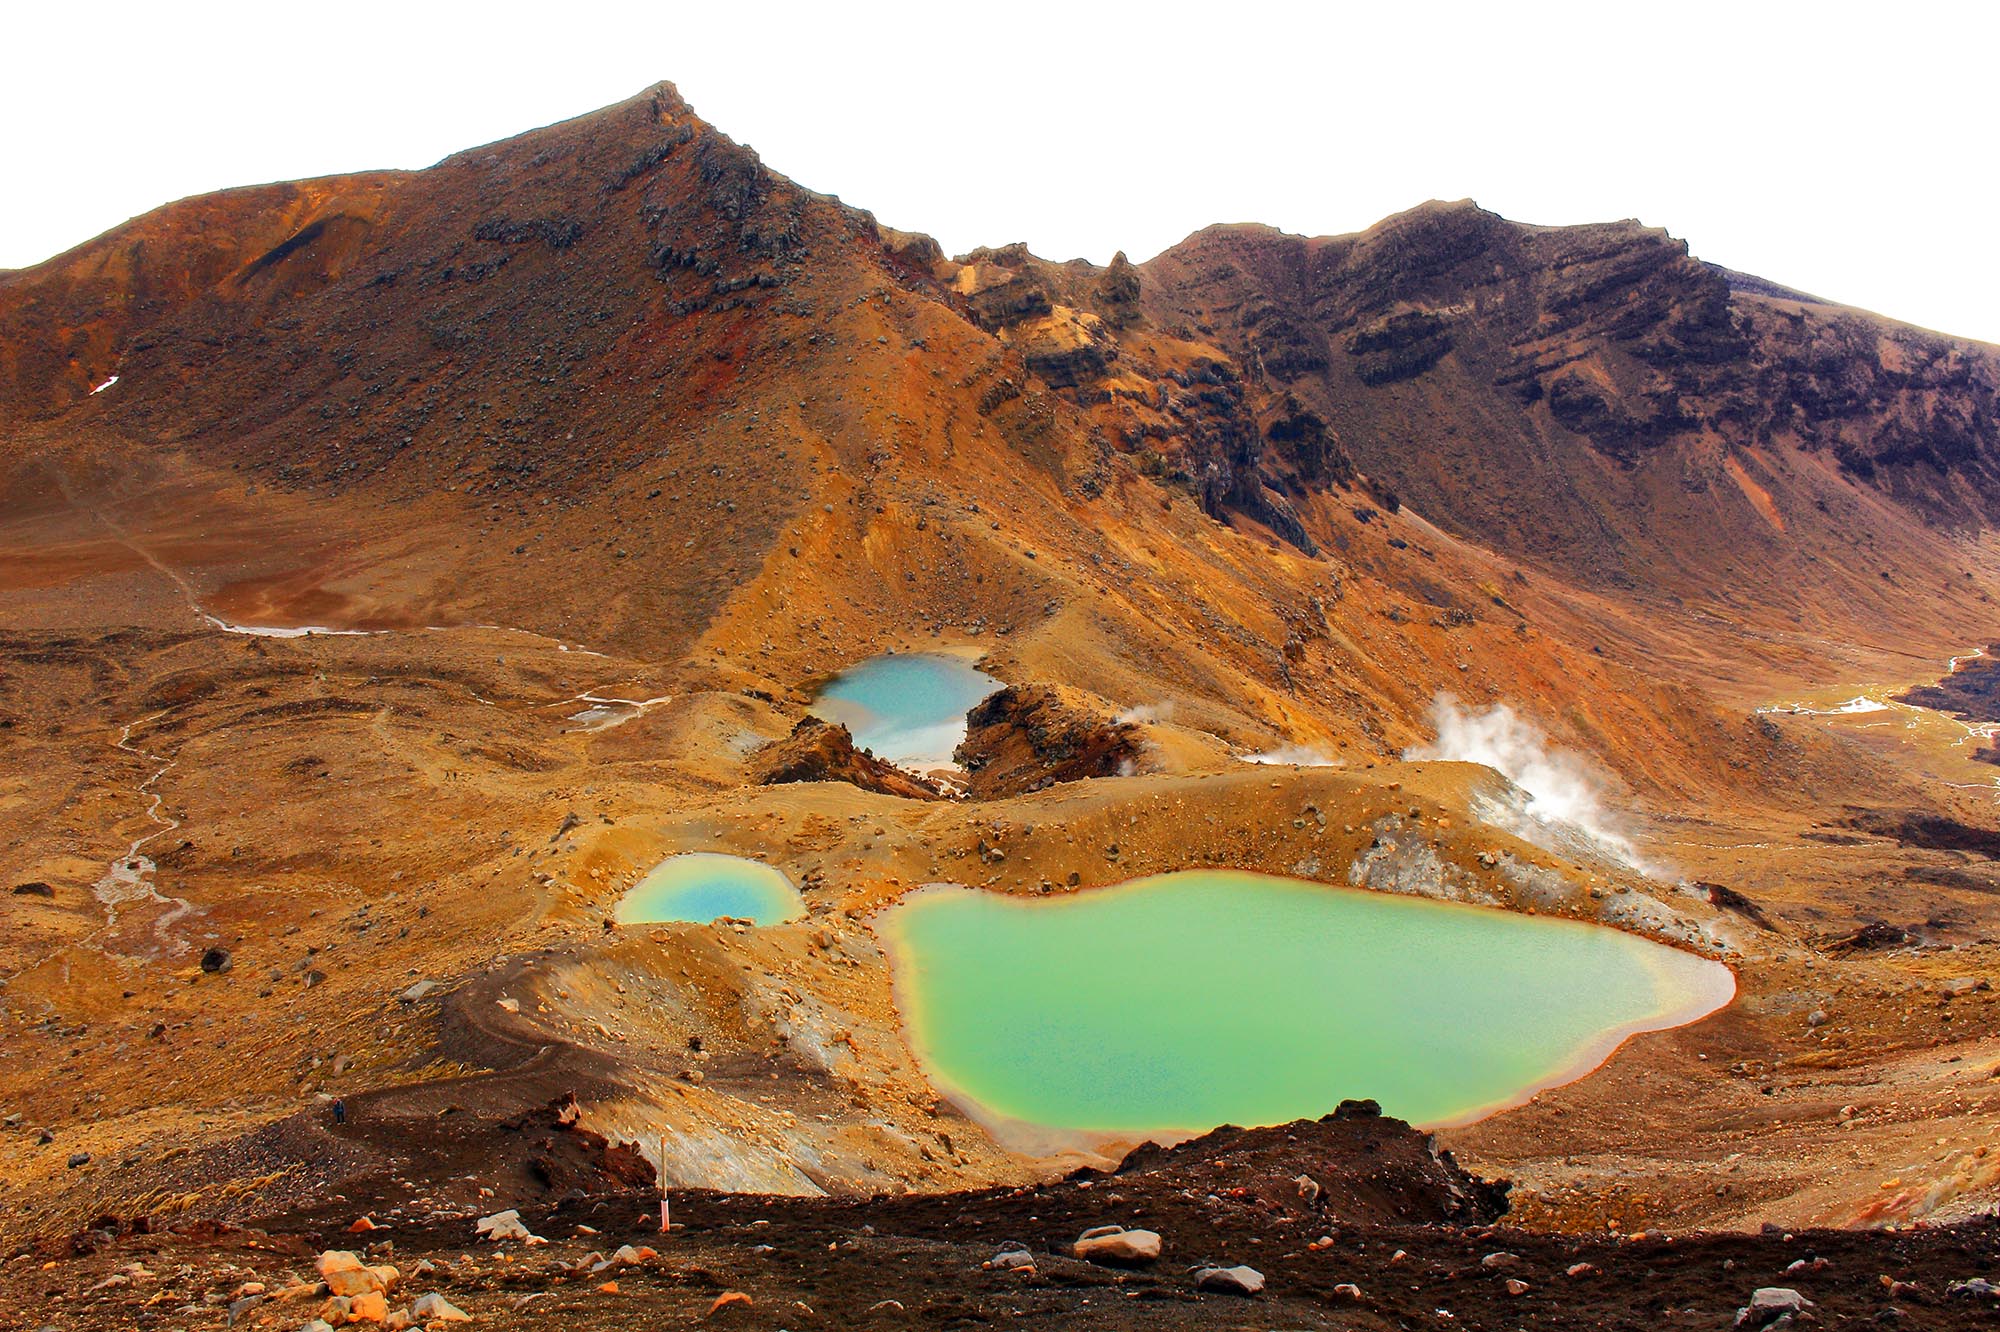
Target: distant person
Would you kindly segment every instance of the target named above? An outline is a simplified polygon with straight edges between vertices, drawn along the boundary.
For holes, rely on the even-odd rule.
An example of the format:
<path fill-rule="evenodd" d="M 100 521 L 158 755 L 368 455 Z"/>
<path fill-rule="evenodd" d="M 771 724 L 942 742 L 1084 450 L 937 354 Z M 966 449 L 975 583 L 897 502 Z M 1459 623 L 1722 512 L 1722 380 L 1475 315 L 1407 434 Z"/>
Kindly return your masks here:
<path fill-rule="evenodd" d="M 343 1125 L 346 1121 L 346 1109 L 343 1099 L 336 1098 L 332 1105 L 332 1114 L 335 1125 Z"/>

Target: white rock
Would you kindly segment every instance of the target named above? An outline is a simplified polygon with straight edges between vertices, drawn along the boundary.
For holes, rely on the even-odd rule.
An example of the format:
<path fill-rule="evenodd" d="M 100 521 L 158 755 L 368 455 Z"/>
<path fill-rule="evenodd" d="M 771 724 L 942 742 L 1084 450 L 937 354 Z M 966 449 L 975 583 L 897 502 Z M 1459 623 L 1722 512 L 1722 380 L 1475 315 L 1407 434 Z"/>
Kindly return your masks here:
<path fill-rule="evenodd" d="M 532 1244 L 547 1242 L 531 1232 L 520 1219 L 517 1209 L 508 1209 L 476 1220 L 476 1233 L 489 1240 L 499 1242 L 512 1239 Z"/>
<path fill-rule="evenodd" d="M 1248 1266 L 1239 1265 L 1227 1268 L 1212 1267 L 1200 1269 L 1196 1274 L 1195 1283 L 1197 1289 L 1218 1291 L 1245 1296 L 1256 1296 L 1265 1288 L 1265 1279 L 1261 1273 Z"/>
<path fill-rule="evenodd" d="M 1754 1290 L 1750 1303 L 1739 1311 L 1734 1325 L 1740 1327 L 1760 1328 L 1787 1314 L 1794 1314 L 1811 1307 L 1813 1303 L 1791 1288 L 1767 1287 Z"/>
<path fill-rule="evenodd" d="M 1092 1228 L 1076 1242 L 1072 1252 L 1076 1258 L 1088 1261 L 1112 1264 L 1150 1263 L 1159 1257 L 1162 1245 L 1161 1237 L 1157 1233 L 1144 1229 L 1128 1230 L 1113 1226 Z"/>
<path fill-rule="evenodd" d="M 411 1316 L 420 1322 L 471 1322 L 472 1317 L 451 1304 L 440 1293 L 432 1292 L 418 1298 L 411 1307 Z"/>

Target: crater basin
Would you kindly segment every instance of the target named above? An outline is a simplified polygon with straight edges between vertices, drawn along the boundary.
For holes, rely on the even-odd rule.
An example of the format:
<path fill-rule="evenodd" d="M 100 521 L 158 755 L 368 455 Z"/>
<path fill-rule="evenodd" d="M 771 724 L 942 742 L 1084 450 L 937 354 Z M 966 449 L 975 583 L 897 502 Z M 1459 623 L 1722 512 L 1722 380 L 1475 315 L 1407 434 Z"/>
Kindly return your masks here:
<path fill-rule="evenodd" d="M 942 653 L 888 654 L 871 658 L 838 675 L 818 693 L 811 710 L 825 719 L 847 725 L 856 746 L 900 767 L 918 772 L 955 768 L 954 751 L 966 736 L 966 713 L 981 700 L 1004 687 L 1002 682 L 957 658 Z"/>
<path fill-rule="evenodd" d="M 623 895 L 613 915 L 622 924 L 677 922 L 709 923 L 723 916 L 767 925 L 805 915 L 804 901 L 784 873 L 761 862 L 717 853 L 690 853 L 669 857 Z"/>
<path fill-rule="evenodd" d="M 1200 870 L 1166 874 L 1053 899 L 1016 897 L 940 884 L 911 893 L 877 920 L 895 969 L 897 1001 L 913 1048 L 932 1082 L 1015 1146 L 1152 1136 L 1165 1140 L 1226 1124 L 1267 1125 L 1331 1112 L 1342 1099 L 1375 1098 L 1387 1113 L 1430 1127 L 1469 1121 L 1589 1072 L 1633 1034 L 1691 1023 L 1734 997 L 1734 975 L 1723 965 L 1607 927 L 1237 872 Z"/>

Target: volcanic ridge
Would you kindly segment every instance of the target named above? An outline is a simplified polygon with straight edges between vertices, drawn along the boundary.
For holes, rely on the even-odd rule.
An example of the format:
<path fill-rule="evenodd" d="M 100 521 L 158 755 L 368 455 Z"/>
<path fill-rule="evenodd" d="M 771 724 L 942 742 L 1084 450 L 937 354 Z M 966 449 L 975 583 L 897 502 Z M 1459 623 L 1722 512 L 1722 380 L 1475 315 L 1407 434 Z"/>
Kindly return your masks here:
<path fill-rule="evenodd" d="M 1053 262 L 1014 244 L 960 255 L 771 172 L 662 84 L 607 109 L 406 171 L 257 186 L 172 203 L 31 269 L 0 273 L 0 889 L 0 1303 L 19 1326 L 296 1329 L 313 1319 L 573 1328 L 902 1326 L 1701 1327 L 1873 1322 L 1992 1327 L 2000 1256 L 2000 770 L 1994 766 L 2000 352 L 1715 267 L 1638 221 L 1548 228 L 1433 200 L 1348 237 L 1216 225 L 1145 262 Z M 1077 1131 L 1024 1150 L 1016 1125 L 937 1088 L 908 1033 L 883 913 L 933 882 L 1048 899 L 1187 868 L 1248 871 L 1617 928 L 1727 965 L 1735 998 L 1702 1020 L 1628 1038 L 1593 1071 L 1469 1122 L 1412 1127 L 1360 1097 L 1284 1125 L 1192 1125 L 1152 1145 Z M 951 765 L 901 765 L 816 708 L 823 688 L 861 663 L 912 652 L 978 668 L 1004 686 L 972 706 Z M 698 850 L 764 861 L 799 888 L 802 915 L 779 923 L 619 923 L 620 898 L 665 857 Z"/>

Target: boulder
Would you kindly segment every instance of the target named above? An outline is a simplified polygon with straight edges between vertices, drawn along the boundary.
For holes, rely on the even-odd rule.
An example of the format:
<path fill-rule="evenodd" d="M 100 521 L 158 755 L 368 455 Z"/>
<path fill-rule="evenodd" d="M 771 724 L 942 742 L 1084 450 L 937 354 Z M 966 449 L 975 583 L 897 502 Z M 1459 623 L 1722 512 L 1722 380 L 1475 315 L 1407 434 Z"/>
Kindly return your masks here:
<path fill-rule="evenodd" d="M 1204 1267 L 1195 1272 L 1195 1285 L 1197 1289 L 1253 1297 L 1262 1292 L 1266 1281 L 1261 1273 L 1249 1266 L 1239 1265 L 1231 1267 Z"/>
<path fill-rule="evenodd" d="M 546 1243 L 542 1238 L 533 1234 L 521 1220 L 517 1209 L 508 1209 L 477 1220 L 475 1224 L 476 1233 L 488 1240 L 495 1242 L 514 1240 L 532 1244 Z"/>
<path fill-rule="evenodd" d="M 383 1322 L 389 1317 L 386 1296 L 382 1291 L 374 1290 L 349 1297 L 347 1318 L 351 1322 Z"/>
<path fill-rule="evenodd" d="M 1162 1245 L 1161 1237 L 1155 1232 L 1141 1229 L 1129 1230 L 1116 1226 L 1102 1226 L 1086 1231 L 1073 1246 L 1074 1257 L 1082 1260 L 1109 1265 L 1133 1265 L 1153 1262 L 1160 1256 Z"/>
<path fill-rule="evenodd" d="M 765 746 L 756 756 L 755 767 L 759 784 L 768 785 L 830 781 L 845 782 L 864 790 L 907 799 L 936 800 L 945 792 L 934 783 L 855 748 L 847 726 L 809 715 L 798 722 L 789 736 Z"/>
<path fill-rule="evenodd" d="M 367 1293 L 378 1293 L 386 1288 L 375 1273 L 364 1267 L 338 1270 L 325 1274 L 325 1283 L 332 1295 L 350 1298 Z"/>
<path fill-rule="evenodd" d="M 993 1268 L 1007 1270 L 1017 1270 L 1024 1267 L 1031 1268 L 1037 1265 L 1032 1252 L 1018 1245 L 1010 1245 L 995 1254 L 987 1265 Z"/>
<path fill-rule="evenodd" d="M 412 1305 L 410 1311 L 413 1319 L 423 1323 L 444 1322 L 451 1323 L 472 1321 L 472 1317 L 450 1303 L 440 1293 L 432 1292 L 419 1297 Z"/>
<path fill-rule="evenodd" d="M 337 1250 L 328 1250 L 321 1253 L 315 1261 L 315 1269 L 323 1279 L 335 1272 L 356 1270 L 365 1266 L 359 1255 L 351 1251 Z"/>
<path fill-rule="evenodd" d="M 1812 1302 L 1791 1288 L 1768 1287 L 1755 1290 L 1748 1305 L 1739 1309 L 1735 1322 L 1735 1327 L 1763 1328 L 1783 1318 L 1812 1307 Z"/>
<path fill-rule="evenodd" d="M 1091 695 L 1059 685 L 1012 685 L 988 697 L 968 711 L 966 737 L 954 754 L 968 774 L 968 785 L 975 798 L 992 799 L 1025 793 L 1059 783 L 1113 776 L 1136 769 L 1146 758 L 1141 727 L 1111 715 Z"/>

